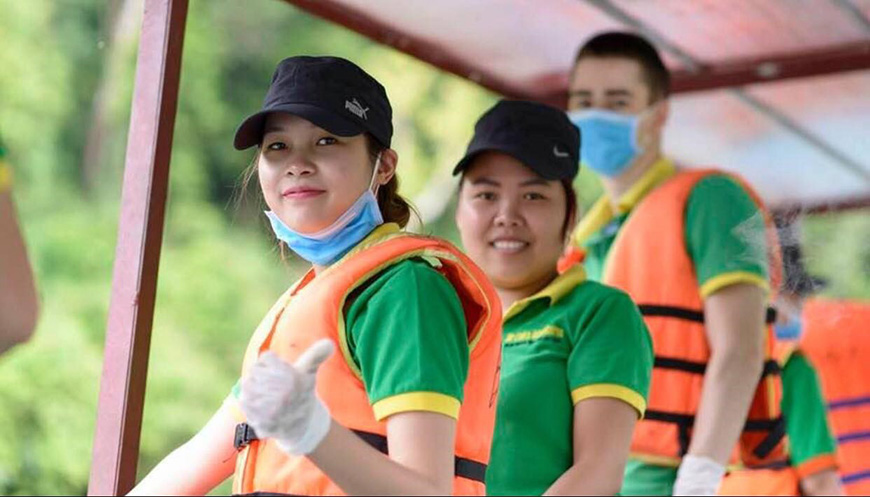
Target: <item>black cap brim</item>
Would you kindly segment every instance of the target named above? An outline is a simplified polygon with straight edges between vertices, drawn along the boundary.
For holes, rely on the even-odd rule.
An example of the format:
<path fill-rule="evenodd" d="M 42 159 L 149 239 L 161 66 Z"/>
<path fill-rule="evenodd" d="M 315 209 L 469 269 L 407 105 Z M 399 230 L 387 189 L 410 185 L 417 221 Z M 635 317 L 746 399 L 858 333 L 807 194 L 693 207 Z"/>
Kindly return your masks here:
<path fill-rule="evenodd" d="M 238 150 L 244 150 L 261 143 L 266 119 L 269 114 L 277 112 L 283 112 L 299 116 L 335 135 L 345 137 L 358 135 L 364 132 L 363 127 L 328 110 L 317 106 L 301 103 L 291 103 L 273 107 L 268 110 L 255 113 L 243 121 L 237 129 L 234 140 L 234 147 Z"/>
<path fill-rule="evenodd" d="M 484 152 L 491 151 L 504 153 L 514 158 L 543 178 L 551 181 L 567 179 L 573 179 L 573 176 L 568 176 L 557 171 L 548 164 L 538 164 L 530 158 L 524 157 L 520 151 L 512 149 L 508 147 L 498 147 L 490 146 L 468 151 L 464 157 L 458 162 L 453 171 L 454 176 L 466 170 L 477 156 Z"/>

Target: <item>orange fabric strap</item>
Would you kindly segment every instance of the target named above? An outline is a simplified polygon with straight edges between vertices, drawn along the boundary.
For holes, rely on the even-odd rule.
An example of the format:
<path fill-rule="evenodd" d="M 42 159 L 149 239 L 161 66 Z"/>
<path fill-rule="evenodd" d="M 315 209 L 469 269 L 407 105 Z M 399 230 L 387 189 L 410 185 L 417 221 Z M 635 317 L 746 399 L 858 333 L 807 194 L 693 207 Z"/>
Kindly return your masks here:
<path fill-rule="evenodd" d="M 803 462 L 796 466 L 796 470 L 800 478 L 804 478 L 828 469 L 836 469 L 838 465 L 835 454 L 822 454 Z"/>

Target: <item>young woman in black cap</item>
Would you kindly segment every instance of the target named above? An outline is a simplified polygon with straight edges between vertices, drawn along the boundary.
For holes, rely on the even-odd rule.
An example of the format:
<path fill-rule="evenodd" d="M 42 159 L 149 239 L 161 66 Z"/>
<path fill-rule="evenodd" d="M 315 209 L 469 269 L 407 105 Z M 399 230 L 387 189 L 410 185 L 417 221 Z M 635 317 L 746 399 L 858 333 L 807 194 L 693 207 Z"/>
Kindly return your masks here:
<path fill-rule="evenodd" d="M 392 135 L 391 108 L 382 85 L 348 60 L 330 57 L 292 57 L 279 63 L 262 110 L 243 121 L 234 139 L 237 150 L 257 146 L 256 170 L 275 236 L 314 267 L 281 297 L 257 328 L 246 352 L 240 383 L 201 432 L 166 458 L 135 489 L 137 493 L 204 494 L 235 471 L 234 493 L 275 493 L 305 495 L 364 494 L 482 494 L 494 419 L 494 402 L 499 354 L 500 307 L 497 296 L 479 268 L 445 241 L 401 232 L 409 217 L 409 206 L 397 193 L 397 153 L 389 148 Z"/>
<path fill-rule="evenodd" d="M 585 279 L 583 268 L 578 264 L 556 270 L 575 219 L 576 207 L 572 181 L 578 170 L 579 133 L 562 111 L 538 103 L 502 100 L 480 118 L 466 154 L 453 173 L 462 173 L 456 219 L 467 254 L 483 268 L 497 289 L 504 310 L 503 357 L 496 423 L 490 465 L 486 479 L 488 494 L 523 495 L 612 495 L 619 491 L 634 424 L 644 411 L 653 360 L 649 334 L 635 305 L 624 292 Z"/>

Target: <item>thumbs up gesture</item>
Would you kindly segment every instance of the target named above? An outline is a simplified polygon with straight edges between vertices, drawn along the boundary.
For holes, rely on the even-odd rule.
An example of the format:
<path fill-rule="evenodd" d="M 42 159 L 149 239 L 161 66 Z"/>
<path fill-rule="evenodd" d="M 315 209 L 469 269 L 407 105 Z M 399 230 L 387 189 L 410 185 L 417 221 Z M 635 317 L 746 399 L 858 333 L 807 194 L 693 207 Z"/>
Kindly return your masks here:
<path fill-rule="evenodd" d="M 293 455 L 305 455 L 310 453 L 322 442 L 329 430 L 331 419 L 329 412 L 315 393 L 316 375 L 319 366 L 334 353 L 334 344 L 329 339 L 322 339 L 313 344 L 291 365 L 272 352 L 262 354 L 243 381 L 240 399 L 240 405 L 247 418 L 247 422 L 254 430 L 259 438 L 275 438 L 281 448 Z"/>

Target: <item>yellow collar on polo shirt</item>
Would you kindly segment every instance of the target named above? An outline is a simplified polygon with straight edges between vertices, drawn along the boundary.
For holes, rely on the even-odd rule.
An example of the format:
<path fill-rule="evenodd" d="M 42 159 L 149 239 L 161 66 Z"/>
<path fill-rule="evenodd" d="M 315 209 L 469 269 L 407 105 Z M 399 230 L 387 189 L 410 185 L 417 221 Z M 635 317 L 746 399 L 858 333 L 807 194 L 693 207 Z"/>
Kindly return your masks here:
<path fill-rule="evenodd" d="M 548 299 L 550 307 L 556 303 L 580 284 L 586 280 L 586 275 L 582 265 L 573 265 L 573 266 L 550 282 L 549 284 L 538 292 L 531 296 L 513 303 L 504 315 L 503 320 L 505 321 L 518 314 L 531 303 L 540 299 Z"/>
<path fill-rule="evenodd" d="M 573 233 L 572 238 L 573 243 L 579 247 L 594 234 L 596 233 L 617 215 L 622 215 L 631 211 L 651 190 L 676 173 L 676 168 L 670 159 L 663 157 L 658 160 L 620 197 L 615 212 L 607 193 L 601 196 L 578 224 Z"/>

